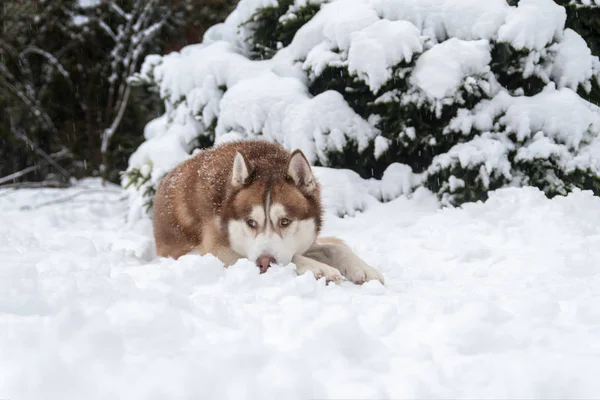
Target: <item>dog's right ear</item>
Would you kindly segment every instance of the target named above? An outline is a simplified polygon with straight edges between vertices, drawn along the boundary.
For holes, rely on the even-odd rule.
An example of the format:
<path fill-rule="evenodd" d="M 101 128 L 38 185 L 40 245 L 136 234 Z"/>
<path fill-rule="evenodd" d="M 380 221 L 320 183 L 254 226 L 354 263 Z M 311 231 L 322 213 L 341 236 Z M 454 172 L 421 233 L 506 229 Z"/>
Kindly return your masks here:
<path fill-rule="evenodd" d="M 287 173 L 301 191 L 308 193 L 314 192 L 317 187 L 309 162 L 301 150 L 295 150 L 291 155 L 288 165 L 288 169 Z"/>
<path fill-rule="evenodd" d="M 232 175 L 231 182 L 232 186 L 237 187 L 243 186 L 249 176 L 249 171 L 248 164 L 244 156 L 240 152 L 236 152 L 233 164 Z"/>

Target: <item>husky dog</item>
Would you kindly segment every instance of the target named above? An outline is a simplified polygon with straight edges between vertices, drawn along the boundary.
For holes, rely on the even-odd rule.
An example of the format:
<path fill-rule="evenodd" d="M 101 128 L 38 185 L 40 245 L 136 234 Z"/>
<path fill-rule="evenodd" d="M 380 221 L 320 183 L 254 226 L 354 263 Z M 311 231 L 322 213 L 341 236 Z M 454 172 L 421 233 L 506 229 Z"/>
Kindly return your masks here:
<path fill-rule="evenodd" d="M 320 197 L 320 186 L 313 175 L 309 162 L 300 150 L 290 152 L 279 145 L 260 140 L 227 143 L 201 151 L 172 170 L 162 181 L 157 190 L 154 202 L 153 227 L 158 256 L 177 258 L 187 253 L 212 254 L 229 267 L 243 257 L 253 261 L 263 274 L 272 264 L 285 265 L 294 262 L 298 275 L 310 271 L 318 278 L 325 277 L 328 282 L 339 282 L 343 276 L 358 285 L 370 280 L 385 281 L 380 273 L 357 256 L 340 240 L 333 238 L 318 238 L 322 222 L 322 207 Z"/>

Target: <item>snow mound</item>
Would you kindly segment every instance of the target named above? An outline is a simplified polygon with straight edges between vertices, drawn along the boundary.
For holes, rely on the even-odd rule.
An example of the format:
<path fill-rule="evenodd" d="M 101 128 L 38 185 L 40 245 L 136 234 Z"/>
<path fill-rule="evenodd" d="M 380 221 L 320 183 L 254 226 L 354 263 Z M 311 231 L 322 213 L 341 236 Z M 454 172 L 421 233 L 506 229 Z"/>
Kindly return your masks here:
<path fill-rule="evenodd" d="M 597 340 L 600 323 L 600 198 L 579 191 L 549 200 L 536 188 L 506 189 L 491 193 L 489 201 L 440 210 L 435 197 L 418 189 L 412 200 L 401 196 L 386 204 L 376 202 L 353 218 L 339 218 L 329 211 L 325 216 L 325 234 L 338 236 L 385 275 L 386 284 L 328 286 L 310 276 L 296 277 L 293 266 L 273 268 L 261 276 L 254 264 L 243 260 L 226 270 L 213 256 L 185 256 L 178 260 L 155 258 L 149 220 L 141 220 L 129 228 L 123 224 L 127 209 L 124 191 L 89 180 L 69 190 L 0 190 L 0 394 L 2 398 L 60 400 L 123 398 L 131 400 L 204 398 L 208 399 L 405 398 L 594 398 L 599 391 L 600 347 Z M 361 183 L 346 176 L 345 194 L 367 198 Z M 317 168 L 320 179 L 327 179 Z"/>

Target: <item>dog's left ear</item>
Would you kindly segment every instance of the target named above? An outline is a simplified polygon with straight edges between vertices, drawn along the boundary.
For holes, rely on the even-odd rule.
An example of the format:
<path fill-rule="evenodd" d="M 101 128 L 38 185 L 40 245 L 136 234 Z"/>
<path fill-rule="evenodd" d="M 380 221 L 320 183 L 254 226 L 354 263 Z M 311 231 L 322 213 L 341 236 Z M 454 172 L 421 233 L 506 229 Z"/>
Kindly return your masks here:
<path fill-rule="evenodd" d="M 248 178 L 250 174 L 250 170 L 248 166 L 248 162 L 241 152 L 236 152 L 234 159 L 233 164 L 231 179 L 231 185 L 234 187 L 241 187 L 245 183 Z"/>
<path fill-rule="evenodd" d="M 300 150 L 296 150 L 291 154 L 288 166 L 287 174 L 294 182 L 299 189 L 308 193 L 313 192 L 317 186 L 308 160 Z"/>

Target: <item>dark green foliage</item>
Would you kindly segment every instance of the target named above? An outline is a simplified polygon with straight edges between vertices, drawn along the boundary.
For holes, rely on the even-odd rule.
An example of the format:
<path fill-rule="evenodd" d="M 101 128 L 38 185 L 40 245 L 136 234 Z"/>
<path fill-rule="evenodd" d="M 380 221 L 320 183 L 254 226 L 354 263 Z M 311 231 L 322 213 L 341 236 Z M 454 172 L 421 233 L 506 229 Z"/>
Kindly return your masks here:
<path fill-rule="evenodd" d="M 217 122 L 216 118 L 205 130 L 202 134 L 196 137 L 191 147 L 195 149 L 202 149 L 210 147 L 214 144 L 215 138 L 216 137 L 215 132 Z"/>
<path fill-rule="evenodd" d="M 558 4 L 566 8 L 567 14 L 566 27 L 570 28 L 579 33 L 586 42 L 594 55 L 600 56 L 600 6 L 595 5 L 585 6 L 581 1 L 563 0 L 553 0 Z"/>
<path fill-rule="evenodd" d="M 359 154 L 355 145 L 351 145 L 341 154 L 328 153 L 330 165 L 352 169 L 365 178 L 374 177 L 380 179 L 388 165 L 394 162 L 406 163 L 417 173 L 424 171 L 431 163 L 435 155 L 446 152 L 460 140 L 469 138 L 450 132 L 444 132 L 444 128 L 456 114 L 459 107 L 470 108 L 480 100 L 488 97 L 479 86 L 463 86 L 457 95 L 457 102 L 442 107 L 436 112 L 431 104 L 401 103 L 399 97 L 410 91 L 407 72 L 413 68 L 417 57 L 409 63 L 402 63 L 396 66 L 390 80 L 376 93 L 372 93 L 367 85 L 361 80 L 349 74 L 346 68 L 336 67 L 328 67 L 309 84 L 311 94 L 316 95 L 328 90 L 334 90 L 340 92 L 353 110 L 366 120 L 375 115 L 378 121 L 375 125 L 381 132 L 382 136 L 389 140 L 389 148 L 377 158 L 373 155 L 373 145 Z M 384 94 L 389 95 L 390 101 L 378 101 Z M 485 81 L 485 77 L 476 77 L 481 81 Z M 413 136 L 409 132 L 419 132 Z"/>
<path fill-rule="evenodd" d="M 553 0 L 558 4 L 564 6 L 567 12 L 566 27 L 572 29 L 576 32 L 585 40 L 593 55 L 600 56 L 600 6 L 596 5 L 585 6 L 581 1 L 565 0 Z M 580 88 L 578 94 L 587 100 L 595 104 L 600 106 L 600 82 L 594 80 L 592 90 L 588 92 Z"/>
<path fill-rule="evenodd" d="M 493 45 L 491 53 L 492 57 L 491 69 L 499 83 L 513 94 L 517 91 L 521 91 L 525 96 L 534 96 L 542 91 L 546 84 L 540 77 L 533 75 L 526 78 L 522 74 L 525 58 L 529 55 L 529 51 L 525 50 L 516 50 L 510 44 L 499 42 Z"/>
<path fill-rule="evenodd" d="M 266 7 L 259 10 L 254 14 L 250 20 L 245 22 L 244 25 L 252 25 L 253 29 L 253 34 L 250 40 L 252 44 L 251 59 L 269 59 L 275 54 L 277 50 L 290 44 L 296 32 L 320 10 L 320 4 L 315 4 L 309 3 L 305 6 L 300 8 L 294 12 L 294 16 L 288 18 L 283 22 L 279 22 L 281 17 L 285 15 L 293 4 L 293 0 L 280 0 L 277 6 Z"/>
<path fill-rule="evenodd" d="M 450 168 L 442 169 L 435 173 L 428 174 L 425 183 L 426 187 L 436 193 L 440 193 L 445 203 L 457 206 L 467 202 L 485 201 L 488 197 L 488 191 L 498 189 L 508 183 L 505 177 L 499 174 L 492 174 L 489 185 L 482 180 L 480 173 L 481 165 L 468 168 L 462 168 L 459 164 L 455 164 Z M 450 182 L 451 177 L 459 178 L 467 184 L 455 188 L 451 188 Z"/>
<path fill-rule="evenodd" d="M 334 90 L 342 94 L 352 109 L 366 120 L 376 117 L 376 126 L 388 141 L 388 148 L 378 158 L 374 158 L 372 145 L 360 153 L 352 142 L 340 153 L 327 153 L 330 165 L 354 170 L 364 177 L 380 178 L 388 165 L 394 162 L 407 163 L 417 174 L 426 171 L 436 156 L 448 152 L 453 146 L 473 139 L 479 132 L 473 131 L 467 134 L 453 132 L 445 128 L 456 115 L 459 108 L 471 109 L 481 101 L 490 98 L 486 85 L 487 76 L 472 76 L 476 83 L 464 84 L 460 89 L 454 102 L 437 107 L 433 104 L 403 101 L 402 95 L 412 92 L 408 79 L 417 59 L 417 54 L 412 61 L 395 66 L 393 78 L 376 93 L 372 93 L 367 85 L 343 67 L 329 67 L 311 80 L 309 87 L 311 94 L 316 95 L 328 90 Z M 425 186 L 442 196 L 449 194 L 449 202 L 456 205 L 466 202 L 487 199 L 487 191 L 499 188 L 509 183 L 508 178 L 495 171 L 483 180 L 480 175 L 480 165 L 463 168 L 456 164 L 450 168 L 426 175 Z M 522 178 L 522 183 L 538 187 L 550 197 L 563 194 L 575 187 L 588 188 L 599 194 L 597 173 L 578 171 L 568 174 L 559 168 L 554 160 L 537 160 L 527 163 L 515 161 L 516 151 L 511 151 L 506 155 L 513 168 L 512 174 Z M 534 96 L 542 91 L 548 82 L 534 74 L 524 77 L 522 71 L 530 51 L 514 49 L 509 43 L 492 43 L 490 69 L 496 80 L 513 95 Z M 593 80 L 591 91 L 579 90 L 582 98 L 598 103 L 599 98 L 598 81 Z M 450 189 L 449 180 L 451 176 L 464 180 L 467 184 Z M 538 64 L 551 63 L 552 52 L 542 52 Z M 600 23 L 600 16 L 591 22 L 589 18 L 578 22 L 589 27 Z M 573 7 L 569 7 L 569 23 L 573 24 Z M 593 40 L 600 40 L 600 29 L 596 36 L 583 34 Z M 517 145 L 515 135 L 507 131 L 508 136 Z M 600 8 L 596 8 L 588 15 L 595 15 Z M 381 101 L 384 94 L 387 100 Z"/>
<path fill-rule="evenodd" d="M 114 182 L 119 180 L 119 171 L 126 168 L 129 156 L 144 140 L 142 133 L 147 122 L 163 113 L 163 104 L 157 96 L 143 87 L 132 90 L 124 115 L 112 139 L 105 160 L 101 152 L 102 135 L 115 119 L 127 76 L 138 69 L 145 54 L 178 50 L 182 45 L 198 41 L 209 26 L 222 20 L 232 9 L 237 0 L 158 0 L 149 10 L 149 22 L 162 22 L 155 35 L 145 42 L 132 64 L 128 65 L 126 54 L 134 43 L 135 28 L 129 24 L 121 11 L 139 16 L 146 1 L 130 0 L 115 0 L 116 7 L 110 6 L 112 1 L 104 1 L 93 7 L 81 8 L 77 0 L 47 0 L 37 1 L 5 0 L 0 10 L 0 155 L 0 178 L 35 164 L 42 166 L 37 170 L 29 173 L 20 180 L 43 180 L 57 171 L 52 167 L 44 165 L 39 153 L 19 139 L 16 132 L 22 132 L 42 151 L 51 155 L 58 152 L 63 155 L 58 162 L 74 177 L 100 175 L 103 162 L 107 164 L 103 177 Z M 80 20 L 74 23 L 74 15 Z"/>

